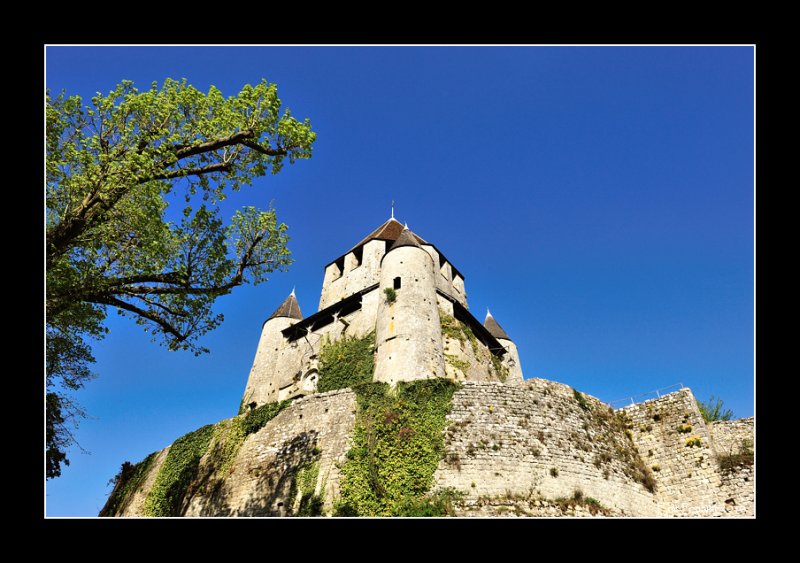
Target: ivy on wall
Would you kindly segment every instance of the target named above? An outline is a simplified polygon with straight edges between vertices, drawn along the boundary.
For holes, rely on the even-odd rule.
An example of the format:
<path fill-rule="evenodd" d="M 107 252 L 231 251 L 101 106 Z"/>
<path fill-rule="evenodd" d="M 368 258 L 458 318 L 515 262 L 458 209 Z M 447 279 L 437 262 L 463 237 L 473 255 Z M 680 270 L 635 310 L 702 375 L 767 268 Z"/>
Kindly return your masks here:
<path fill-rule="evenodd" d="M 328 340 L 319 352 L 319 375 L 317 392 L 325 392 L 345 388 L 352 388 L 359 384 L 372 381 L 374 370 L 375 331 L 361 337 L 351 337 L 344 335 L 337 340 L 332 342 Z"/>
<path fill-rule="evenodd" d="M 129 497 L 132 494 L 143 484 L 156 457 L 159 452 L 154 452 L 149 455 L 142 461 L 136 464 L 132 464 L 126 461 L 122 465 L 120 471 L 114 478 L 114 487 L 106 503 L 98 516 L 105 517 L 114 516 L 123 508 Z"/>
<path fill-rule="evenodd" d="M 297 499 L 296 506 L 296 510 L 293 515 L 298 516 L 323 516 L 324 492 L 325 486 L 323 482 L 321 489 L 321 494 L 316 494 L 316 484 L 319 476 L 320 464 L 318 460 L 309 463 L 298 468 L 297 472 L 292 482 L 289 497 L 293 499 Z"/>
<path fill-rule="evenodd" d="M 182 504 L 187 490 L 198 469 L 200 458 L 205 454 L 214 432 L 215 425 L 206 425 L 176 440 L 171 447 L 163 464 L 144 503 L 144 515 L 149 516 L 179 516 Z"/>
<path fill-rule="evenodd" d="M 176 440 L 171 447 L 145 500 L 144 511 L 145 516 L 179 516 L 184 498 L 197 474 L 201 457 L 208 453 L 208 462 L 217 480 L 228 475 L 235 459 L 247 436 L 258 431 L 292 402 L 288 400 L 263 405 L 243 415 L 195 430 Z M 130 496 L 144 483 L 158 452 L 154 452 L 138 464 L 123 463 L 120 473 L 114 478 L 115 486 L 99 516 L 115 516 L 121 511 Z"/>
<path fill-rule="evenodd" d="M 439 308 L 440 320 L 440 324 L 443 336 L 457 340 L 462 343 L 469 341 L 475 354 L 478 354 L 480 346 L 476 336 L 468 326 L 447 313 L 443 310 Z"/>
<path fill-rule="evenodd" d="M 453 491 L 439 491 L 432 495 L 428 495 L 436 468 L 444 455 L 444 438 L 445 418 L 451 407 L 453 394 L 460 386 L 447 379 L 433 379 L 398 383 L 394 390 L 384 383 L 363 383 L 353 388 L 357 395 L 358 411 L 352 446 L 341 468 L 340 497 L 335 504 L 335 514 L 343 516 L 437 516 L 446 514 L 453 498 L 458 495 Z"/>

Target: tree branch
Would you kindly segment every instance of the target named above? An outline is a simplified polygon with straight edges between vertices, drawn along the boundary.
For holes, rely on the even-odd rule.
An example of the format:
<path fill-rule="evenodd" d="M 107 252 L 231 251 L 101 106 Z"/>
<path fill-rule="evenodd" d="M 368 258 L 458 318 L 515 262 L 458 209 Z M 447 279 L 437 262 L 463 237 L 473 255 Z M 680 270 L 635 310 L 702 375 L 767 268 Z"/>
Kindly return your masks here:
<path fill-rule="evenodd" d="M 225 171 L 229 170 L 232 166 L 232 162 L 223 162 L 208 165 L 203 167 L 186 169 L 180 169 L 162 173 L 143 179 L 138 182 L 139 184 L 155 180 L 166 180 L 183 177 L 191 175 L 196 175 L 198 176 L 214 172 Z"/>
<path fill-rule="evenodd" d="M 282 147 L 274 149 L 269 147 L 264 147 L 252 141 L 248 140 L 242 140 L 240 144 L 248 147 L 260 153 L 270 156 L 285 156 L 290 148 L 294 148 L 293 146 L 289 147 Z"/>
<path fill-rule="evenodd" d="M 98 297 L 94 299 L 87 299 L 87 301 L 97 304 L 114 306 L 118 308 L 135 314 L 152 321 L 162 328 L 164 332 L 171 335 L 179 342 L 182 342 L 188 337 L 182 334 L 165 319 L 156 313 L 142 309 L 122 300 L 112 296 L 107 296 L 103 297 Z"/>

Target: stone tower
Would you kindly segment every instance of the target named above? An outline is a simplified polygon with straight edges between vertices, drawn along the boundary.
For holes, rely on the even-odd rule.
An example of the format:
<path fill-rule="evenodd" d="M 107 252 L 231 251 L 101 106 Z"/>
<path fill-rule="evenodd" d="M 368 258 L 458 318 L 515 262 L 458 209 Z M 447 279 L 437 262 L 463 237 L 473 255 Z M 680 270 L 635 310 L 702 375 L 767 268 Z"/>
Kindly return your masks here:
<path fill-rule="evenodd" d="M 280 351 L 287 343 L 281 331 L 303 318 L 294 290 L 263 324 L 261 334 L 253 363 L 242 400 L 243 406 L 253 403 L 259 405 L 270 401 L 274 390 L 275 381 L 273 377 Z"/>
<path fill-rule="evenodd" d="M 503 346 L 507 352 L 502 359 L 503 363 L 509 371 L 506 383 L 521 383 L 523 380 L 522 370 L 518 353 L 516 346 L 511 339 L 493 317 L 487 307 L 487 314 L 484 323 L 486 328 Z"/>
<path fill-rule="evenodd" d="M 346 252 L 326 265 L 318 311 L 304 319 L 294 291 L 265 322 L 243 398 L 243 405 L 254 406 L 315 393 L 318 376 L 318 356 L 323 346 L 345 336 L 362 337 L 375 332 L 375 380 L 394 384 L 401 381 L 441 377 L 462 381 L 502 381 L 515 384 L 523 379 L 516 346 L 490 316 L 483 325 L 469 312 L 463 276 L 438 248 L 392 217 Z M 393 302 L 387 297 L 385 289 L 392 289 L 397 297 Z"/>
<path fill-rule="evenodd" d="M 394 300 L 379 296 L 376 324 L 376 339 L 375 380 L 393 384 L 400 380 L 414 380 L 445 376 L 445 371 L 440 320 L 436 290 L 436 269 L 431 255 L 422 248 L 409 229 L 405 228 L 381 260 L 380 284 L 381 290 L 392 289 L 396 296 Z"/>

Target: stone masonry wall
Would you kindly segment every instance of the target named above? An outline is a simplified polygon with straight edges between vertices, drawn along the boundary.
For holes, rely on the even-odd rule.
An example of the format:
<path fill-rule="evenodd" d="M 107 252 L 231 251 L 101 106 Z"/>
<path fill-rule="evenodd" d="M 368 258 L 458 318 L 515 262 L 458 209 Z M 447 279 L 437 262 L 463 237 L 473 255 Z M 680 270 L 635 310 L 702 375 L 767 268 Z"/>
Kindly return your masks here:
<path fill-rule="evenodd" d="M 721 446 L 714 443 L 714 436 L 705 423 L 699 410 L 694 396 L 688 388 L 665 396 L 621 409 L 631 420 L 634 439 L 642 456 L 653 471 L 657 484 L 657 496 L 659 504 L 666 514 L 678 516 L 719 516 L 731 513 L 730 506 L 725 501 L 730 498 L 731 490 L 739 487 L 740 479 L 722 475 L 717 454 L 719 447 L 725 448 L 727 436 L 740 437 L 748 426 L 746 422 L 732 426 L 729 432 L 727 427 L 720 427 L 715 434 L 723 439 Z M 752 514 L 752 480 L 749 480 L 750 493 L 740 491 L 736 496 L 740 497 L 738 514 Z"/>
<path fill-rule="evenodd" d="M 719 456 L 741 453 L 743 448 L 743 442 L 752 449 L 754 438 L 754 418 L 750 417 L 742 419 L 727 421 L 718 421 L 710 424 L 709 428 L 716 452 Z"/>
<path fill-rule="evenodd" d="M 324 495 L 326 507 L 330 508 L 332 500 L 338 495 L 339 471 L 337 466 L 349 448 L 349 439 L 354 425 L 356 408 L 355 396 L 350 390 L 340 390 L 301 398 L 282 411 L 263 428 L 247 438 L 238 453 L 229 476 L 222 481 L 220 486 L 207 488 L 199 487 L 197 493 L 189 500 L 185 516 L 275 516 L 284 515 L 295 499 L 289 497 L 292 481 L 298 469 L 305 464 L 316 461 L 320 464 L 316 493 Z M 198 474 L 204 475 L 204 456 Z"/>
<path fill-rule="evenodd" d="M 476 339 L 472 340 L 466 337 L 462 340 L 443 334 L 442 337 L 446 376 L 455 381 L 461 382 L 468 381 L 483 382 L 500 381 L 500 376 L 491 359 L 493 355 L 484 344 Z M 507 371 L 503 373 L 507 379 L 510 372 Z"/>
<path fill-rule="evenodd" d="M 742 464 L 722 471 L 720 490 L 720 496 L 724 503 L 724 509 L 727 514 L 738 516 L 753 516 L 755 511 L 754 478 L 755 478 L 753 465 Z M 747 451 L 752 453 L 754 446 L 754 417 L 729 421 L 720 421 L 712 423 L 709 427 L 715 450 L 718 457 L 741 454 Z"/>
<path fill-rule="evenodd" d="M 140 488 L 136 489 L 122 504 L 116 516 L 142 516 L 146 497 L 152 487 L 156 477 L 166 458 L 171 446 L 167 447 L 158 452 L 156 458 L 153 462 L 146 477 L 143 482 Z"/>
<path fill-rule="evenodd" d="M 189 486 L 183 509 L 183 516 L 283 516 L 296 500 L 289 495 L 293 480 L 299 469 L 312 462 L 320 463 L 315 493 L 323 496 L 326 511 L 331 509 L 333 499 L 338 496 L 340 475 L 338 467 L 350 446 L 350 439 L 355 421 L 356 406 L 355 394 L 348 390 L 339 390 L 297 399 L 257 432 L 247 437 L 239 450 L 227 475 L 219 475 L 210 460 L 211 449 L 201 459 L 196 479 Z M 143 485 L 131 496 L 118 516 L 142 516 L 145 500 L 168 452 L 167 448 L 159 453 Z"/>
<path fill-rule="evenodd" d="M 565 385 L 540 379 L 530 379 L 517 387 L 495 383 L 464 382 L 463 388 L 455 393 L 446 431 L 445 456 L 435 474 L 435 487 L 453 487 L 466 493 L 465 506 L 469 508 L 494 503 L 498 499 L 527 500 L 569 498 L 578 490 L 619 514 L 634 515 L 660 515 L 654 495 L 629 476 L 631 468 L 618 451 L 633 446 L 623 431 L 614 435 L 596 419 L 593 410 L 585 410 L 579 404 L 572 389 Z M 608 414 L 609 408 L 584 395 L 584 400 Z"/>
<path fill-rule="evenodd" d="M 612 413 L 606 405 L 563 384 L 535 378 L 513 387 L 495 382 L 466 382 L 455 394 L 445 433 L 445 454 L 436 471 L 432 490 L 451 487 L 466 494 L 457 514 L 465 516 L 589 516 L 598 514 L 588 505 L 565 502 L 579 492 L 585 497 L 595 499 L 602 507 L 601 516 L 750 516 L 754 514 L 753 466 L 743 465 L 721 472 L 716 454 L 752 435 L 752 419 L 706 426 L 688 389 Z M 289 492 L 299 469 L 315 461 L 320 465 L 315 491 L 322 496 L 328 514 L 339 493 L 339 467 L 350 447 L 357 409 L 355 394 L 348 389 L 299 398 L 243 443 L 227 475 L 219 475 L 210 458 L 211 450 L 202 458 L 197 477 L 190 486 L 184 504 L 185 516 L 277 516 L 287 514 L 296 500 Z M 160 450 L 144 483 L 123 504 L 119 516 L 142 516 L 145 499 L 170 449 Z M 655 494 L 646 489 L 636 469 L 637 460 L 646 464 L 656 481 Z"/>

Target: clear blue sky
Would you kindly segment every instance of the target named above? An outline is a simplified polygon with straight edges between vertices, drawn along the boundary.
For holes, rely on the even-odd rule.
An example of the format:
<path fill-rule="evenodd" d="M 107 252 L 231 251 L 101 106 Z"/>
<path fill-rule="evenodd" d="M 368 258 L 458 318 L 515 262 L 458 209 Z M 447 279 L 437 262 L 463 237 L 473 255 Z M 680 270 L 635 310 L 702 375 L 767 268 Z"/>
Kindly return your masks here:
<path fill-rule="evenodd" d="M 167 77 L 184 78 L 203 91 L 214 84 L 228 96 L 263 77 L 277 84 L 280 97 L 298 118 L 309 117 L 318 135 L 313 157 L 263 179 L 226 202 L 227 207 L 274 202 L 281 220 L 289 225 L 295 264 L 258 287 L 242 286 L 216 303 L 226 322 L 201 342 L 212 352 L 199 357 L 158 347 L 132 321 L 109 314 L 110 335 L 94 345 L 99 377 L 76 395 L 91 416 L 75 434 L 88 455 L 74 448 L 61 478 L 47 482 L 47 515 L 97 515 L 111 489 L 107 483 L 125 459 L 136 462 L 190 430 L 235 415 L 258 341 L 261 324 L 294 287 L 305 315 L 317 310 L 324 266 L 388 218 L 393 198 L 398 219 L 438 246 L 465 275 L 470 307 L 482 321 L 486 306 L 518 345 L 525 376 L 558 380 L 607 401 L 681 382 L 703 400 L 714 392 L 739 416 L 753 415 L 753 197 L 753 49 L 748 47 L 652 48 L 285 48 L 47 48 L 47 87 L 90 98 L 97 90 L 105 93 L 125 78 L 144 88 Z"/>

